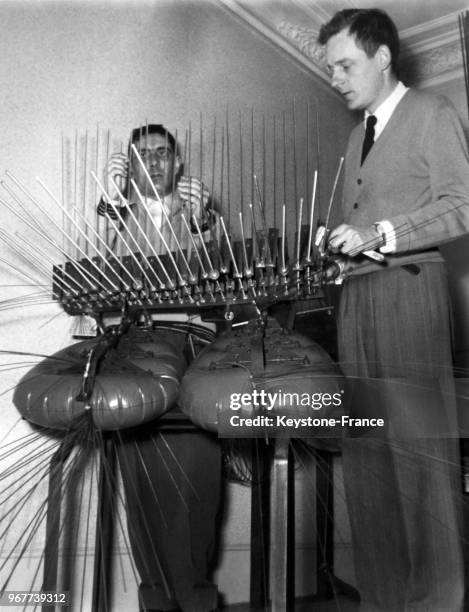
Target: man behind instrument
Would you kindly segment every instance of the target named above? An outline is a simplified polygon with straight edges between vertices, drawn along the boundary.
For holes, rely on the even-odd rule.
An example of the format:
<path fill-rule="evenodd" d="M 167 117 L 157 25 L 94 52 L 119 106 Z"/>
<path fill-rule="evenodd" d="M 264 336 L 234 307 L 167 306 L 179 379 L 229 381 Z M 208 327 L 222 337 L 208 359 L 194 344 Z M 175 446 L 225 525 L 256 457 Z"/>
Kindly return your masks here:
<path fill-rule="evenodd" d="M 129 153 L 114 153 L 109 160 L 105 170 L 105 179 L 112 178 L 126 199 L 140 223 L 145 225 L 146 234 L 158 254 L 165 254 L 164 240 L 172 252 L 177 251 L 176 239 L 182 238 L 181 246 L 189 251 L 192 243 L 183 226 L 182 213 L 191 221 L 192 234 L 197 238 L 197 221 L 206 242 L 210 239 L 209 228 L 214 232 L 217 228 L 217 216 L 211 208 L 210 192 L 198 178 L 183 176 L 183 163 L 178 145 L 173 135 L 161 124 L 150 124 L 132 130 L 130 144 L 137 148 L 138 156 L 129 145 Z M 98 206 L 98 214 L 102 215 L 107 214 L 116 221 L 121 216 L 131 232 L 144 251 L 148 251 L 147 243 L 143 239 L 136 223 L 126 210 L 116 189 L 110 184 L 108 190 L 114 206 L 102 198 Z M 141 199 L 142 197 L 151 214 L 152 222 L 145 221 L 146 214 Z M 134 179 L 137 189 L 131 184 L 130 179 Z M 174 234 L 170 231 L 169 222 L 174 230 Z M 118 245 L 119 250 L 123 252 L 122 244 Z M 162 236 L 157 231 L 155 224 L 161 232 Z"/>
<path fill-rule="evenodd" d="M 122 433 L 118 453 L 124 487 L 129 536 L 134 560 L 140 576 L 139 597 L 141 610 L 153 611 L 209 612 L 217 608 L 217 588 L 207 580 L 209 563 L 214 551 L 216 518 L 219 502 L 221 471 L 219 443 L 213 436 L 203 431 L 159 432 L 157 426 L 145 425 Z M 106 179 L 112 178 L 130 205 L 135 219 L 123 205 L 117 190 L 110 189 L 114 206 L 103 198 L 98 205 L 98 214 L 107 214 L 121 226 L 112 240 L 116 252 L 125 253 L 122 242 L 130 244 L 129 233 L 135 237 L 144 251 L 148 252 L 148 246 L 137 225 L 141 226 L 158 254 L 167 254 L 166 245 L 176 252 L 176 243 L 170 225 L 186 250 L 191 242 L 181 226 L 181 214 L 186 214 L 195 234 L 194 217 L 204 238 L 210 239 L 217 216 L 207 208 L 210 193 L 199 179 L 182 176 L 183 166 L 175 137 L 161 125 L 151 124 L 132 131 L 131 141 L 138 150 L 146 170 L 129 147 L 129 157 L 122 153 L 112 155 L 106 167 Z M 170 330 L 165 337 L 183 349 L 184 335 Z M 150 224 L 145 206 L 152 216 Z M 137 190 L 145 201 L 144 207 Z"/>
<path fill-rule="evenodd" d="M 399 43 L 396 27 L 387 14 L 377 9 L 340 11 L 321 30 L 318 41 L 324 45 L 332 84 L 344 97 L 349 109 L 365 111 L 365 120 L 352 131 L 346 153 L 342 221 L 329 235 L 329 246 L 338 256 L 338 264 L 345 277 L 339 312 L 339 355 L 343 370 L 350 380 L 373 381 L 378 394 L 368 409 L 383 411 L 387 424 L 383 434 L 372 431 L 354 439 L 350 431 L 343 444 L 344 477 L 352 534 L 356 573 L 363 612 L 454 612 L 462 610 L 464 592 L 459 500 L 460 492 L 457 445 L 454 408 L 451 404 L 452 374 L 448 294 L 445 265 L 437 246 L 469 232 L 469 164 L 464 133 L 453 108 L 446 100 L 406 88 L 397 78 Z M 382 264 L 367 257 L 363 251 L 379 249 L 386 257 Z"/>

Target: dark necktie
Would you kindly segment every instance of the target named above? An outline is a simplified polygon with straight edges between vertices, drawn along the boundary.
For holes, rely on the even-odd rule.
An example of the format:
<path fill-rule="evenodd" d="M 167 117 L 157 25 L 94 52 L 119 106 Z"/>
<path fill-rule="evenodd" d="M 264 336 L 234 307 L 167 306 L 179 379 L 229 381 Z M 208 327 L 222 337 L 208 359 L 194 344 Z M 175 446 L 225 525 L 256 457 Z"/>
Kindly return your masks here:
<path fill-rule="evenodd" d="M 363 164 L 374 142 L 375 128 L 376 123 L 378 119 L 373 115 L 369 115 L 366 121 L 366 126 L 365 135 L 363 143 L 361 159 L 361 165 Z"/>

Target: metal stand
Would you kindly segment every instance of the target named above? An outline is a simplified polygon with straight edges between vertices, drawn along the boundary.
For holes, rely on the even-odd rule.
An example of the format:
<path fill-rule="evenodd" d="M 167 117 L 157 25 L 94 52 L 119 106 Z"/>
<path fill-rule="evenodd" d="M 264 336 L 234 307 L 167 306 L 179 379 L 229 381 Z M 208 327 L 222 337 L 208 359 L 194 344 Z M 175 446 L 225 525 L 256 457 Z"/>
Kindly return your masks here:
<path fill-rule="evenodd" d="M 317 562 L 317 592 L 314 599 L 320 601 L 333 598 L 334 594 L 342 594 L 355 601 L 360 601 L 359 593 L 355 588 L 338 578 L 334 573 L 334 497 L 333 474 L 333 453 L 326 451 L 316 451 L 316 494 Z"/>
<path fill-rule="evenodd" d="M 273 531 L 271 553 L 272 588 L 272 612 L 283 612 L 294 609 L 294 496 L 293 461 L 288 438 L 278 438 L 275 442 L 275 452 L 272 469 L 273 503 Z M 359 594 L 357 590 L 334 575 L 333 536 L 334 527 L 333 518 L 333 456 L 330 452 L 316 451 L 316 525 L 317 593 L 310 601 L 323 601 L 331 598 L 338 593 L 345 595 L 354 601 L 359 601 Z"/>
<path fill-rule="evenodd" d="M 112 550 L 114 535 L 113 522 L 115 505 L 116 475 L 116 451 L 111 437 L 104 437 L 101 455 L 98 496 L 98 509 L 96 525 L 95 550 L 93 577 L 92 606 L 92 612 L 104 612 L 110 609 L 110 592 L 112 569 Z"/>
<path fill-rule="evenodd" d="M 57 591 L 59 544 L 61 526 L 61 510 L 63 465 L 69 456 L 72 449 L 74 441 L 65 439 L 62 442 L 59 448 L 52 457 L 50 463 L 50 471 L 48 487 L 46 533 L 42 591 Z M 44 604 L 41 606 L 42 612 L 55 612 L 55 605 Z"/>
<path fill-rule="evenodd" d="M 288 438 L 276 438 L 272 463 L 268 445 L 261 440 L 253 441 L 253 458 L 254 484 L 252 490 L 251 529 L 251 553 L 250 604 L 252 609 L 263 610 L 268 609 L 269 591 L 269 574 L 272 573 L 272 612 L 284 612 L 291 609 L 294 604 L 294 504 L 293 465 Z M 103 438 L 99 480 L 94 567 L 93 571 L 92 612 L 104 612 L 110 609 L 110 594 L 112 563 L 113 523 L 116 482 L 116 454 L 112 436 L 108 435 Z M 333 476 L 332 453 L 318 451 L 316 469 L 317 519 L 317 594 L 314 599 L 319 600 L 330 599 L 337 591 L 357 600 L 359 592 L 333 575 Z M 51 460 L 50 468 L 43 584 L 42 589 L 46 591 L 57 591 L 63 466 L 73 447 L 73 441 L 65 439 Z M 173 412 L 160 419 L 158 429 L 176 431 L 192 430 L 196 428 L 183 414 Z M 273 528 L 272 542 L 269 548 L 270 520 L 270 469 L 272 470 Z M 55 606 L 43 605 L 42 612 L 54 612 Z M 270 548 L 270 571 L 268 566 Z"/>
<path fill-rule="evenodd" d="M 291 472 L 290 451 L 289 446 L 290 440 L 286 438 L 276 438 L 275 443 L 275 451 L 272 469 L 273 495 L 273 522 L 274 532 L 271 553 L 272 589 L 272 612 L 285 612 L 291 606 L 293 593 L 292 584 L 292 549 L 294 552 L 294 546 L 291 535 L 291 507 L 292 499 Z"/>
<path fill-rule="evenodd" d="M 269 561 L 270 525 L 270 455 L 263 440 L 253 440 L 251 448 L 252 452 L 252 471 L 253 481 L 251 491 L 251 513 L 250 586 L 250 607 L 255 610 L 264 610 L 268 604 L 269 596 L 269 572 L 268 565 Z"/>

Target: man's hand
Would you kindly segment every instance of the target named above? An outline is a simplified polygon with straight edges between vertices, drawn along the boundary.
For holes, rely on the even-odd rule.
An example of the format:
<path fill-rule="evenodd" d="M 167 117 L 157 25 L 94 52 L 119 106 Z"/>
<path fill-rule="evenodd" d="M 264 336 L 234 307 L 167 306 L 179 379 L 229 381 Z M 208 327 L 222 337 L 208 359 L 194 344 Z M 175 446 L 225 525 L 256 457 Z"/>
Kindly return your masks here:
<path fill-rule="evenodd" d="M 340 252 L 345 255 L 352 257 L 356 256 L 364 251 L 370 250 L 374 250 L 383 244 L 382 238 L 374 226 L 367 228 L 351 226 L 352 225 L 342 224 L 332 230 L 329 236 L 328 243 L 332 251 L 336 253 Z"/>
<path fill-rule="evenodd" d="M 189 203 L 190 207 L 190 214 L 198 219 L 202 219 L 202 213 L 209 200 L 210 194 L 208 189 L 199 179 L 192 177 L 186 177 L 182 176 L 179 181 L 177 187 L 177 191 L 181 198 L 185 203 Z"/>
<path fill-rule="evenodd" d="M 351 260 L 338 257 L 338 258 L 326 260 L 320 270 L 319 270 L 314 273 L 312 278 L 314 283 L 329 283 L 334 282 L 338 284 L 342 283 L 349 270 L 353 269 L 355 267 Z"/>
<path fill-rule="evenodd" d="M 128 176 L 129 161 L 125 153 L 114 153 L 109 159 L 104 169 L 104 178 L 105 182 L 108 186 L 108 192 L 112 200 L 118 198 L 118 194 L 111 185 L 109 179 L 112 178 L 118 186 L 121 194 L 127 184 Z"/>

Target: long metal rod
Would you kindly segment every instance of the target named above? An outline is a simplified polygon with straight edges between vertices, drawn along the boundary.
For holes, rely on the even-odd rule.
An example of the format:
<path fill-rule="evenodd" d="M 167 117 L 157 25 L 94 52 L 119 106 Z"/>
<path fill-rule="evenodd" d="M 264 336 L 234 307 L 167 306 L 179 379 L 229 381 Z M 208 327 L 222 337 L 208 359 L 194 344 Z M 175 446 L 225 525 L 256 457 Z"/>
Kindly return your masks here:
<path fill-rule="evenodd" d="M 73 201 L 74 205 L 78 205 L 78 131 L 76 128 L 75 133 L 75 141 L 74 154 L 75 152 L 74 161 L 74 196 Z M 79 254 L 75 253 L 76 258 L 78 259 L 78 255 Z"/>
<path fill-rule="evenodd" d="M 259 206 L 263 235 L 264 233 L 264 241 L 267 258 L 267 264 L 272 264 L 272 259 L 270 249 L 268 241 L 268 235 L 267 224 L 265 214 L 265 208 L 257 177 L 257 175 L 254 175 L 254 179 L 257 192 L 258 196 L 258 208 Z"/>
<path fill-rule="evenodd" d="M 23 236 L 18 236 L 22 241 L 18 244 L 13 237 L 0 230 L 0 238 L 32 267 L 37 269 L 39 273 L 43 275 L 48 279 L 50 278 L 50 270 L 43 264 L 41 260 L 37 258 L 38 251 L 42 257 L 54 265 L 52 258 L 37 244 L 33 245 Z M 78 292 L 69 285 L 64 279 L 55 277 L 55 281 L 61 284 L 73 293 L 78 294 Z M 61 272 L 68 275 L 75 284 L 79 284 L 64 270 Z M 32 253 L 24 248 L 26 244 L 32 251 Z"/>
<path fill-rule="evenodd" d="M 299 266 L 301 252 L 300 254 L 301 244 L 301 227 L 302 223 L 303 205 L 303 198 L 300 198 L 300 201 L 298 217 L 297 243 L 297 253 L 296 262 Z"/>
<path fill-rule="evenodd" d="M 79 261 L 71 259 L 69 254 L 55 241 L 50 238 L 47 234 L 41 231 L 26 218 L 21 215 L 6 201 L 0 198 L 0 203 L 7 207 L 8 209 L 24 223 L 32 229 L 47 241 L 63 255 L 84 279 L 87 283 L 95 282 L 105 288 L 92 273 L 84 267 Z M 64 232 L 64 236 L 67 237 L 67 236 Z"/>
<path fill-rule="evenodd" d="M 309 262 L 311 259 L 312 237 L 313 231 L 313 225 L 315 209 L 316 194 L 317 186 L 317 178 L 318 174 L 317 169 L 314 174 L 313 187 L 310 218 L 309 231 L 307 251 L 306 256 L 306 260 Z"/>
<path fill-rule="evenodd" d="M 97 255 L 97 258 L 102 261 L 103 265 L 105 265 L 106 261 L 103 255 L 98 248 L 89 237 L 87 232 L 83 230 L 70 213 L 66 211 L 64 206 L 54 195 L 38 176 L 36 180 L 37 180 L 41 186 L 51 198 L 57 206 L 61 209 L 76 229 L 83 237 L 85 242 L 83 243 L 87 246 L 89 244 L 93 248 Z M 85 221 L 85 230 L 88 225 L 86 219 L 83 214 L 79 211 L 79 207 L 75 205 L 75 210 Z M 127 287 L 128 285 L 114 270 L 114 272 Z M 98 266 L 94 266 L 105 276 L 106 280 L 109 280 Z M 87 248 L 86 253 L 86 257 L 90 259 Z M 119 289 L 114 285 L 115 289 Z"/>
<path fill-rule="evenodd" d="M 117 292 L 119 289 L 99 268 L 86 254 L 80 246 L 78 242 L 68 235 L 65 231 L 45 209 L 11 173 L 7 171 L 7 176 L 12 180 L 13 180 L 18 187 L 31 201 L 52 224 L 69 240 L 70 244 L 76 248 L 77 252 L 81 253 L 86 260 L 97 270 L 98 274 L 102 274 L 104 277 Z M 103 290 L 107 291 L 107 288 L 93 275 L 92 275 L 96 283 L 101 286 Z"/>
<path fill-rule="evenodd" d="M 226 163 L 227 171 L 227 182 L 226 180 L 227 188 L 228 215 L 228 221 L 231 222 L 231 206 L 230 183 L 230 177 L 231 167 L 230 158 L 229 125 L 229 120 L 228 105 L 226 108 L 226 155 L 227 165 Z"/>
<path fill-rule="evenodd" d="M 296 127 L 296 119 L 295 98 L 293 98 L 292 103 L 292 125 L 293 147 L 293 160 L 292 158 L 293 165 L 294 191 L 294 198 L 296 210 L 296 214 L 298 215 L 298 200 L 297 161 L 297 152 L 296 150 L 297 146 Z"/>
<path fill-rule="evenodd" d="M 33 259 L 35 254 L 37 256 L 38 251 L 53 267 L 55 264 L 54 260 L 37 244 L 33 245 L 23 236 L 19 236 L 21 239 L 21 247 L 24 252 L 24 244 L 28 245 L 31 250 L 28 253 L 32 265 L 33 263 Z M 59 277 L 56 274 L 52 282 L 59 283 L 77 296 L 79 292 L 75 289 L 63 278 Z M 68 278 L 73 282 L 81 289 L 81 288 L 78 284 L 73 278 L 64 268 L 60 268 L 60 273 Z M 50 277 L 50 270 L 44 266 L 46 272 L 48 277 Z"/>
<path fill-rule="evenodd" d="M 282 262 L 282 270 L 286 272 L 286 234 L 286 208 L 285 204 L 283 204 L 282 211 L 282 237 L 281 246 L 282 254 L 281 252 Z"/>
<path fill-rule="evenodd" d="M 185 282 L 174 259 L 172 252 L 163 235 L 156 223 L 137 185 L 133 179 L 131 181 L 133 189 L 134 189 L 140 201 L 150 219 L 151 222 L 159 237 L 165 248 L 178 277 L 181 285 L 185 285 Z M 189 265 L 188 268 L 190 270 Z"/>
<path fill-rule="evenodd" d="M 65 166 L 65 154 L 64 135 L 61 131 L 61 181 L 62 197 L 62 201 L 65 202 L 66 194 Z M 63 226 L 65 227 L 65 216 L 63 216 L 62 219 Z"/>
<path fill-rule="evenodd" d="M 96 130 L 96 137 L 95 160 L 95 173 L 98 174 L 99 160 L 100 133 L 99 128 L 99 123 L 97 123 Z M 94 210 L 95 212 L 94 216 L 94 220 L 96 224 L 96 227 L 98 227 L 97 223 L 98 215 L 97 211 L 98 199 L 98 190 L 95 184 L 94 195 Z M 94 228 L 94 224 L 89 224 L 92 229 L 94 233 L 95 237 L 98 237 L 99 235 Z M 98 245 L 98 241 L 96 244 Z"/>
<path fill-rule="evenodd" d="M 85 132 L 84 144 L 83 167 L 83 200 L 82 204 L 83 210 L 83 216 L 87 217 L 86 216 L 86 194 L 88 162 L 88 129 Z M 85 232 L 84 236 L 86 239 L 84 245 L 86 254 L 88 255 L 88 246 L 89 242 L 85 227 Z"/>
<path fill-rule="evenodd" d="M 134 144 L 131 145 L 145 175 L 153 191 L 157 201 L 160 206 L 166 221 L 173 237 L 176 245 L 179 251 L 183 261 L 190 274 L 191 274 L 190 268 L 172 225 L 164 205 L 160 197 L 144 163 L 136 148 Z M 149 215 L 148 208 L 144 202 L 145 209 Z"/>
<path fill-rule="evenodd" d="M 154 290 L 155 288 L 150 278 L 133 251 L 132 250 L 126 240 L 124 240 L 123 232 L 118 228 L 117 228 L 120 237 L 126 246 L 132 259 L 133 259 L 139 269 L 149 284 L 150 290 Z M 147 265 L 149 270 L 150 270 L 154 273 L 153 269 L 150 264 L 146 256 L 142 250 L 135 237 L 133 233 L 129 229 L 126 223 L 122 217 L 121 219 L 121 223 L 124 229 L 127 233 L 129 237 L 135 245 L 142 256 Z M 109 201 L 115 213 L 118 214 L 118 211 L 116 206 L 112 200 Z M 112 226 L 117 227 L 114 222 Z M 157 283 L 159 280 L 157 277 Z"/>
<path fill-rule="evenodd" d="M 101 243 L 115 261 L 119 264 L 123 271 L 131 277 L 131 272 L 108 245 L 105 241 L 89 222 L 84 218 L 78 209 L 75 209 L 81 219 L 82 219 L 83 223 L 87 224 L 92 233 L 97 240 L 97 245 Z M 128 286 L 128 284 L 120 274 L 114 269 L 112 273 L 116 274 L 123 284 L 124 286 Z"/>
<path fill-rule="evenodd" d="M 31 224 L 37 227 L 42 233 L 47 233 L 47 229 L 37 220 L 37 215 L 36 217 L 26 208 L 17 195 L 8 184 L 3 181 L 0 181 L 1 187 L 13 198 L 15 202 L 26 217 L 30 220 Z M 11 178 L 8 171 L 5 174 Z"/>
<path fill-rule="evenodd" d="M 273 587 L 271 608 L 273 612 L 285 612 L 287 606 L 288 547 L 288 521 L 292 518 L 288 516 L 288 493 L 289 483 L 288 472 L 289 450 L 289 439 L 277 438 L 275 442 L 275 452 L 272 470 L 274 539 L 272 544 L 271 557 L 272 572 L 275 579 Z"/>
<path fill-rule="evenodd" d="M 181 212 L 181 217 L 183 222 L 185 225 L 193 246 L 195 252 L 201 268 L 203 276 L 208 276 L 206 271 L 195 240 L 192 233 L 191 229 L 184 214 L 182 213 Z"/>
<path fill-rule="evenodd" d="M 220 223 L 222 227 L 223 232 L 224 232 L 228 247 L 233 264 L 234 270 L 237 277 L 239 277 L 240 276 L 235 257 L 233 252 L 232 247 L 228 233 L 222 216 L 220 216 Z"/>
<path fill-rule="evenodd" d="M 220 209 L 223 210 L 223 198 L 224 176 L 224 159 L 225 137 L 224 128 L 222 128 L 221 137 L 221 149 L 220 172 Z M 228 215 L 228 225 L 230 225 L 230 218 Z"/>
<path fill-rule="evenodd" d="M 164 265 L 150 240 L 149 239 L 147 233 L 138 220 L 131 207 L 113 179 L 110 179 L 112 185 L 118 194 L 124 207 L 125 207 L 131 217 L 136 224 L 139 230 L 149 247 L 153 255 L 167 278 L 168 282 L 172 283 L 171 279 Z M 162 289 L 164 288 L 164 284 L 154 270 L 153 272 Z M 133 180 L 132 178 L 131 184 Z"/>
<path fill-rule="evenodd" d="M 204 241 L 203 236 L 198 223 L 196 217 L 193 217 L 193 221 L 197 231 L 201 244 L 205 256 L 209 265 L 210 271 L 209 276 L 214 280 L 219 277 L 219 273 L 214 268 L 210 258 Z"/>
<path fill-rule="evenodd" d="M 25 277 L 31 281 L 34 287 L 38 287 L 37 279 L 35 279 L 23 270 L 22 270 L 7 260 L 6 260 L 1 257 L 0 256 L 0 261 L 16 272 L 20 274 Z M 42 290 L 43 293 L 44 291 L 47 295 L 47 290 Z"/>
<path fill-rule="evenodd" d="M 239 135 L 240 169 L 239 175 L 240 177 L 240 209 L 242 214 L 244 215 L 244 194 L 243 174 L 244 170 L 243 159 L 243 146 L 242 131 L 241 112 L 239 112 Z"/>
<path fill-rule="evenodd" d="M 329 227 L 330 217 L 332 208 L 338 183 L 342 169 L 344 161 L 344 157 L 341 157 L 339 163 L 339 164 L 334 181 L 333 188 L 331 194 L 327 212 L 326 220 L 325 225 L 325 239 L 327 239 L 327 234 Z"/>
<path fill-rule="evenodd" d="M 245 274 L 247 277 L 251 277 L 253 272 L 251 267 L 250 267 L 248 259 L 246 246 L 244 229 L 242 212 L 239 212 L 239 217 L 241 237 L 242 243 L 243 253 L 245 264 Z"/>
<path fill-rule="evenodd" d="M 34 258 L 26 256 L 23 251 L 23 239 L 25 244 L 29 244 L 27 240 L 20 236 L 18 237 L 22 240 L 15 240 L 14 236 L 9 234 L 0 228 L 0 239 L 19 256 L 23 258 L 31 267 L 36 269 L 39 273 L 39 274 L 45 276 L 48 280 L 50 277 L 50 271 L 37 256 Z M 30 254 L 26 251 L 28 255 Z"/>
<path fill-rule="evenodd" d="M 152 269 L 145 255 L 133 234 L 129 229 L 124 219 L 121 216 L 121 224 L 139 251 L 150 269 Z M 144 269 L 136 256 L 130 248 L 125 240 L 123 240 L 129 251 L 131 256 L 147 281 L 151 289 L 154 290 L 153 283 Z M 100 182 L 95 173 L 92 170 L 91 175 L 107 199 L 117 217 L 120 216 L 116 205 L 105 191 L 103 186 Z M 112 227 L 117 228 L 119 236 L 123 239 L 123 234 L 114 222 Z"/>
<path fill-rule="evenodd" d="M 253 242 L 253 257 L 255 257 L 254 252 L 256 249 L 259 260 L 259 265 L 265 263 L 261 261 L 262 256 L 260 244 L 257 241 L 257 229 L 256 227 L 254 211 L 252 203 L 250 203 L 249 206 L 252 226 Z"/>

